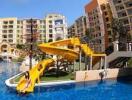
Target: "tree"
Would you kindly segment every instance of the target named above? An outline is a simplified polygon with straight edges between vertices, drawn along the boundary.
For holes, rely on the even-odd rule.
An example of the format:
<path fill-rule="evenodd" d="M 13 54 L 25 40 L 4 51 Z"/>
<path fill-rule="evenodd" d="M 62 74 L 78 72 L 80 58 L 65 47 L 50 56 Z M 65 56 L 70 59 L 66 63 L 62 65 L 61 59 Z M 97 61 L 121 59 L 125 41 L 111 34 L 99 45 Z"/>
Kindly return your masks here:
<path fill-rule="evenodd" d="M 127 37 L 128 33 L 127 29 L 126 29 L 121 21 L 115 18 L 115 19 L 112 20 L 111 27 L 113 32 L 112 37 L 113 37 L 113 41 L 117 41 L 115 40 L 119 41 L 119 45 L 120 43 L 119 48 L 119 49 L 124 50 L 126 49 Z"/>
<path fill-rule="evenodd" d="M 17 44 L 16 47 L 18 49 L 23 49 L 24 45 L 22 44 Z"/>
<path fill-rule="evenodd" d="M 39 49 L 37 45 L 39 44 L 35 43 L 34 43 L 32 44 L 33 48 L 32 55 L 36 60 L 40 61 L 46 58 L 46 54 Z M 28 56 L 29 55 L 30 49 L 30 44 L 20 45 L 18 43 L 16 47 L 26 52 L 27 52 Z"/>
<path fill-rule="evenodd" d="M 127 42 L 127 38 L 128 32 L 124 26 L 122 22 L 115 18 L 115 19 L 112 20 L 111 26 L 113 34 L 112 33 L 113 37 L 112 35 L 114 41 L 117 40 L 120 42 L 118 43 L 123 43 L 121 42 L 126 43 Z"/>
<path fill-rule="evenodd" d="M 86 29 L 85 36 L 89 38 L 89 40 L 92 40 L 93 38 L 92 34 L 90 33 L 92 33 L 92 29 L 91 28 L 87 28 L 89 29 Z"/>

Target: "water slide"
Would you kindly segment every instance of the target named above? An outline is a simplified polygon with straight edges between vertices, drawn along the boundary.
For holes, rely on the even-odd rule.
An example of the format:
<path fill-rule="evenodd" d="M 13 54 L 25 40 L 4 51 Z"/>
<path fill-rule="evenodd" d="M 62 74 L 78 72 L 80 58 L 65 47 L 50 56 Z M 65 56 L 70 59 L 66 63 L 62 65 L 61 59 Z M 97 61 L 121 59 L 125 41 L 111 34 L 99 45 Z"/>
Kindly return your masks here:
<path fill-rule="evenodd" d="M 17 89 L 18 92 L 25 92 L 23 93 L 28 92 L 33 92 L 36 81 L 40 82 L 39 81 L 39 78 L 40 76 L 43 72 L 48 66 L 49 65 L 53 63 L 55 61 L 52 59 L 46 59 L 42 61 L 41 61 L 36 65 L 29 71 L 30 81 L 31 81 L 29 86 L 26 88 L 27 82 L 24 76 L 21 78 L 18 84 L 16 89 Z M 41 70 L 38 70 L 38 69 L 40 65 L 40 63 L 42 67 Z"/>
<path fill-rule="evenodd" d="M 106 55 L 107 54 L 100 53 L 96 53 L 86 44 L 81 44 L 81 47 L 83 51 L 87 56 L 91 57 L 92 55 L 92 65 L 94 65 L 102 59 L 99 57 L 105 57 Z"/>
<path fill-rule="evenodd" d="M 41 61 L 30 70 L 29 69 L 29 74 L 30 78 L 29 78 L 31 81 L 29 86 L 27 87 L 26 88 L 27 82 L 24 76 L 23 75 L 19 82 L 16 89 L 17 89 L 18 92 L 32 92 L 34 91 L 34 87 L 37 80 L 38 81 L 40 76 L 43 72 L 48 66 L 50 64 L 54 62 L 54 60 L 52 59 L 46 59 L 42 61 Z M 74 40 L 72 39 L 70 40 L 64 40 L 56 42 L 46 43 L 40 44 L 39 47 L 42 51 L 47 53 L 49 54 L 60 55 L 64 58 L 70 61 L 72 61 L 78 58 L 78 53 L 73 50 L 65 48 L 57 47 L 58 46 L 63 46 L 71 44 L 71 42 Z M 42 67 L 42 68 L 39 72 L 38 69 L 41 63 Z"/>
<path fill-rule="evenodd" d="M 65 59 L 66 59 L 70 62 L 72 62 L 76 59 L 78 58 L 79 54 L 77 50 L 74 50 L 74 48 L 82 48 L 82 49 L 87 56 L 104 56 L 104 54 L 95 54 L 90 47 L 86 44 L 81 44 L 79 38 L 70 38 L 70 39 L 55 41 L 56 42 L 44 43 L 37 46 L 44 52 L 48 54 L 54 55 L 58 55 Z M 31 82 L 30 86 L 29 86 L 23 91 L 26 92 L 33 92 L 34 88 L 34 86 L 36 82 L 37 78 L 39 81 L 39 78 L 42 72 L 47 68 L 49 64 L 53 63 L 55 61 L 52 59 L 48 59 L 41 61 L 34 67 L 29 71 Z M 17 91 L 22 91 L 26 85 L 27 84 L 25 79 L 24 76 L 20 79 L 20 80 L 17 86 Z M 41 63 L 43 67 L 40 72 L 39 70 L 38 72 L 38 67 L 40 66 Z M 73 46 L 73 48 L 71 49 L 67 48 L 67 46 Z"/>

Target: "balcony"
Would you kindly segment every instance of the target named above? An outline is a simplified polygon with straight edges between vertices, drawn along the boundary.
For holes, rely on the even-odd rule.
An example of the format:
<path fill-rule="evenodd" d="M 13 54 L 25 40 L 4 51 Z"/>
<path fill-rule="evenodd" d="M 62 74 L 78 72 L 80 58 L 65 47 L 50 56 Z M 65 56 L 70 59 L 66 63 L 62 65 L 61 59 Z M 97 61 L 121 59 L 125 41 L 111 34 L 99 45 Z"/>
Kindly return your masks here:
<path fill-rule="evenodd" d="M 132 2 L 128 1 L 130 2 L 126 2 L 125 5 L 127 8 L 132 7 Z"/>
<path fill-rule="evenodd" d="M 118 12 L 118 16 L 119 18 L 127 16 L 126 12 L 124 11 L 120 12 Z"/>

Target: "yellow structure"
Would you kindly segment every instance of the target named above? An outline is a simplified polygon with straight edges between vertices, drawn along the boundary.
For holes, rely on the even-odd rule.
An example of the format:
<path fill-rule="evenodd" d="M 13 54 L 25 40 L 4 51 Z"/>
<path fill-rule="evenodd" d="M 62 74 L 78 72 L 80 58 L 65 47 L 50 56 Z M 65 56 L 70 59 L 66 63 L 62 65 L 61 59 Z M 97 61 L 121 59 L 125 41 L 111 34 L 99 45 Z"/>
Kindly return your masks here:
<path fill-rule="evenodd" d="M 101 56 L 105 57 L 107 55 L 103 54 L 98 54 L 94 53 L 94 51 L 86 44 L 81 44 L 79 39 L 77 38 L 73 38 L 65 40 L 60 40 L 55 42 L 47 43 L 40 44 L 39 47 L 42 51 L 48 53 L 48 54 L 57 55 L 61 56 L 63 59 L 67 59 L 70 62 L 72 62 L 78 58 L 80 50 L 78 52 L 77 49 L 74 48 L 77 48 L 82 49 L 86 55 L 91 57 L 91 62 L 90 67 L 92 67 L 93 61 L 92 57 L 94 56 L 97 57 L 103 57 Z M 54 62 L 54 60 L 52 59 L 48 59 L 41 61 L 34 67 L 29 71 L 29 74 L 31 81 L 30 87 L 29 85 L 24 91 L 25 92 L 33 92 L 35 83 L 37 82 L 35 81 L 40 79 L 39 78 L 44 70 L 45 70 L 47 66 L 50 66 L 48 65 Z M 26 80 L 23 76 L 17 86 L 17 91 L 22 91 L 26 85 L 27 83 L 26 84 Z M 73 49 L 66 48 L 66 46 L 70 46 L 68 45 L 73 46 Z M 42 67 L 43 68 L 39 71 L 38 69 L 41 63 Z M 106 63 L 105 66 L 106 68 Z"/>
<path fill-rule="evenodd" d="M 34 67 L 29 71 L 31 82 L 30 86 L 27 88 L 25 88 L 25 87 L 27 83 L 27 82 L 24 76 L 21 78 L 17 86 L 17 91 L 28 92 L 33 92 L 35 83 L 36 83 L 37 80 L 37 78 L 39 83 L 39 78 L 42 73 L 43 73 L 43 69 L 44 71 L 48 64 L 55 62 L 51 59 L 47 59 L 45 60 L 40 62 Z M 38 67 L 41 63 L 42 67 L 42 68 L 39 72 Z"/>

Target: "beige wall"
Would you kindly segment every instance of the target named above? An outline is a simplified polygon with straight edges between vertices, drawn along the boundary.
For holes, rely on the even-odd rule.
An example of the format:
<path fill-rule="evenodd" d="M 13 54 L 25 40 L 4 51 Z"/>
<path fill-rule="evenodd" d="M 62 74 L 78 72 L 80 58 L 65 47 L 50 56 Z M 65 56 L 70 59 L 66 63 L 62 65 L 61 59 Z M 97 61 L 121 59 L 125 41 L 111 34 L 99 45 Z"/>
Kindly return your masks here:
<path fill-rule="evenodd" d="M 100 80 L 101 78 L 99 74 L 101 74 L 99 73 L 105 70 L 90 70 L 88 71 L 77 71 L 76 74 L 76 81 L 78 82 L 83 81 L 87 81 Z M 122 69 L 116 68 L 114 69 L 107 69 L 107 74 L 106 79 L 113 78 L 115 78 L 123 76 L 132 75 L 132 68 L 128 68 Z"/>

